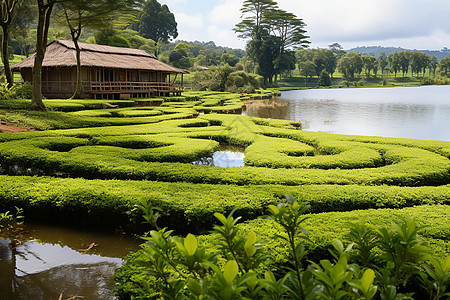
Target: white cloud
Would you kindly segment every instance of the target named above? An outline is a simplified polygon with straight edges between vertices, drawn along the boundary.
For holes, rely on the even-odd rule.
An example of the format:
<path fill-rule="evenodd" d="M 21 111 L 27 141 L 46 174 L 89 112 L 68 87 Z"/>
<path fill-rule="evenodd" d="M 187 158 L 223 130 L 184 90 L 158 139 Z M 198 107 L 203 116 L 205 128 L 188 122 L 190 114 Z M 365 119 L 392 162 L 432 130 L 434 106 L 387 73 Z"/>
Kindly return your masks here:
<path fill-rule="evenodd" d="M 241 14 L 240 11 L 244 0 L 226 0 L 226 1 L 217 5 L 213 8 L 209 14 L 209 19 L 212 24 L 222 25 L 231 28 L 233 28 L 235 24 L 239 23 Z"/>
<path fill-rule="evenodd" d="M 208 34 L 209 40 L 214 41 L 216 45 L 220 46 L 224 46 L 233 48 L 237 48 L 244 49 L 245 47 L 245 42 L 241 40 L 237 39 L 236 35 L 232 30 L 228 29 L 223 29 L 215 25 L 212 25 L 208 27 Z"/>
<path fill-rule="evenodd" d="M 163 1 L 158 1 L 162 4 L 166 4 L 169 8 L 171 11 L 173 7 L 174 8 L 179 7 L 187 3 L 187 0 L 161 0 Z"/>
<path fill-rule="evenodd" d="M 204 18 L 201 14 L 192 15 L 184 14 L 186 13 L 177 12 L 176 14 L 175 12 L 176 21 L 178 25 L 178 29 L 186 30 L 187 28 L 191 29 L 191 28 L 195 29 L 199 29 L 204 28 L 205 25 Z"/>
<path fill-rule="evenodd" d="M 294 13 L 307 24 L 306 29 L 313 47 L 324 47 L 334 42 L 340 42 L 346 49 L 358 45 L 386 45 L 399 47 L 423 49 L 429 48 L 440 49 L 445 46 L 450 47 L 450 23 L 448 19 L 450 12 L 450 0 L 350 0 L 318 0 L 310 1 L 288 0 L 277 0 L 280 8 Z M 236 34 L 232 30 L 240 19 L 240 9 L 244 0 L 160 0 L 161 4 L 165 2 L 174 13 L 178 24 L 179 38 L 186 40 L 214 41 L 219 45 L 244 48 L 245 43 L 237 38 Z"/>
<path fill-rule="evenodd" d="M 427 36 L 439 29 L 450 33 L 450 26 L 447 20 L 450 13 L 450 3 L 446 0 L 427 1 L 423 0 L 368 0 L 364 1 L 352 0 L 324 0 L 310 1 L 300 4 L 292 0 L 278 0 L 281 8 L 295 13 L 306 22 L 308 33 L 314 43 L 349 42 L 357 42 L 364 45 L 366 41 L 400 39 L 408 39 Z M 419 40 L 416 47 L 419 47 Z"/>

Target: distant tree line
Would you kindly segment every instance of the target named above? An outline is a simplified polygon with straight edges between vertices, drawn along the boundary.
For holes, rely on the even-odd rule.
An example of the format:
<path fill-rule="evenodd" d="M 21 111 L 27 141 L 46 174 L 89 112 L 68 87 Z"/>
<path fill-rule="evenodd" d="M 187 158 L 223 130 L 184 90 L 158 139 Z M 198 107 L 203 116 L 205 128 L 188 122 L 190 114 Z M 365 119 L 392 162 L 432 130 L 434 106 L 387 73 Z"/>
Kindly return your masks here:
<path fill-rule="evenodd" d="M 428 74 L 436 75 L 436 72 L 439 67 L 442 75 L 446 76 L 450 74 L 450 57 L 445 58 L 439 63 L 437 58 L 421 52 L 405 50 L 387 55 L 384 53 L 380 53 L 379 57 L 353 52 L 346 53 L 339 44 L 332 44 L 329 49 L 305 49 L 296 51 L 296 56 L 300 75 L 304 77 L 306 82 L 313 76 L 317 76 L 323 80 L 330 75 L 331 79 L 336 70 L 340 72 L 347 83 L 357 77 L 361 77 L 363 73 L 366 78 L 377 78 L 379 71 L 382 75 L 389 74 L 393 74 L 395 78 L 399 72 L 404 77 L 409 73 L 413 76 L 425 76 L 428 70 Z M 326 85 L 327 81 L 322 83 Z"/>

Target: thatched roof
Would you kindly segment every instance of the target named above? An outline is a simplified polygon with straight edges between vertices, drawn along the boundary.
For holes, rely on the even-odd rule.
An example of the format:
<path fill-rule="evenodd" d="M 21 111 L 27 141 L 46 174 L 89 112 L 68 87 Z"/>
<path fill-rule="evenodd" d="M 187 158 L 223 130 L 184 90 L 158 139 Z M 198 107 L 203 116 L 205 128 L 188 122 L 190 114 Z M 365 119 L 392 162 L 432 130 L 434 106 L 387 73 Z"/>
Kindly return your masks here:
<path fill-rule="evenodd" d="M 154 55 L 150 54 L 143 50 L 108 46 L 83 43 L 79 43 L 81 54 L 81 67 L 98 67 L 116 69 L 159 71 L 170 73 L 189 73 L 188 71 L 176 68 L 159 61 Z M 60 40 L 56 40 L 48 45 L 43 63 L 43 67 L 76 67 L 76 53 L 73 41 Z M 23 61 L 12 66 L 11 69 L 15 71 L 33 67 L 35 54 Z"/>

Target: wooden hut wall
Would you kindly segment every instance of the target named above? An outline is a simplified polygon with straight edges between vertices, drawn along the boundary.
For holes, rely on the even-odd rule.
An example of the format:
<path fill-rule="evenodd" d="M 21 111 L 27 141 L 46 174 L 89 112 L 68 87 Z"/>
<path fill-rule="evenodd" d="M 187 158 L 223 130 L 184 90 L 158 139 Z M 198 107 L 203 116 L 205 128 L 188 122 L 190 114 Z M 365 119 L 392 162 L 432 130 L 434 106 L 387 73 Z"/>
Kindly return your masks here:
<path fill-rule="evenodd" d="M 22 77 L 24 81 L 32 82 L 32 69 L 30 68 L 25 68 L 20 71 Z"/>

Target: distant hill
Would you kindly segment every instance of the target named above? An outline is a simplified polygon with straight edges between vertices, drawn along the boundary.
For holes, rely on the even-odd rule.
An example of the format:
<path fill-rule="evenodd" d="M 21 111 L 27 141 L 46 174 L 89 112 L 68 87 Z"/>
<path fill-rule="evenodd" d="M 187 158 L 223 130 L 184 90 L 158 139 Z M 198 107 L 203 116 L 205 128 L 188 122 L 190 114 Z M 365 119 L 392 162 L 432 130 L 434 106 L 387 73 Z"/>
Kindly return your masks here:
<path fill-rule="evenodd" d="M 375 46 L 371 46 L 367 47 L 365 46 L 363 47 L 358 47 L 347 50 L 345 51 L 348 52 L 357 52 L 366 54 L 374 56 L 378 58 L 380 54 L 380 53 L 384 52 L 387 56 L 388 55 L 392 53 L 398 52 L 406 50 L 421 52 L 422 52 L 430 56 L 436 56 L 439 61 L 443 58 L 450 56 L 450 50 L 445 47 L 441 50 L 420 50 L 414 49 L 414 50 L 397 47 L 387 47 Z"/>

